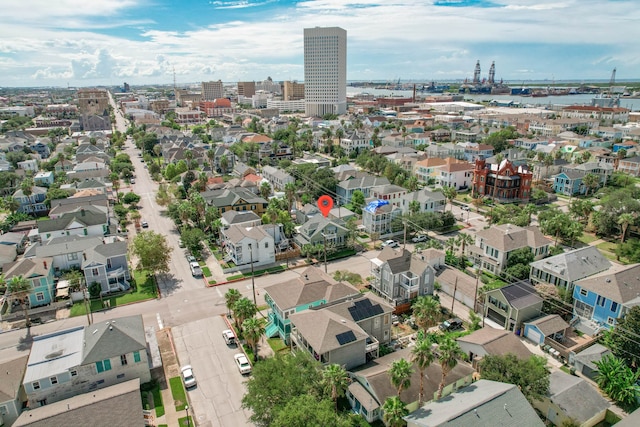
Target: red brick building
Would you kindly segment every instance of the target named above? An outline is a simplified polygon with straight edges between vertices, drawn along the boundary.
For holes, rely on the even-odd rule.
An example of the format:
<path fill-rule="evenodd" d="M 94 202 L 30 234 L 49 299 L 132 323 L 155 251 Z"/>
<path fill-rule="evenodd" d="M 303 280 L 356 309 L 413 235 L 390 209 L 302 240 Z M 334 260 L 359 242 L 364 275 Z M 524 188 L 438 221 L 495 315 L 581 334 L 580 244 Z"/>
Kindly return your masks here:
<path fill-rule="evenodd" d="M 484 160 L 476 160 L 475 165 L 473 179 L 473 193 L 474 197 L 483 196 L 487 196 L 504 203 L 515 202 L 528 202 L 531 193 L 532 173 L 526 166 L 520 166 L 516 167 L 505 158 L 499 165 L 488 163 Z"/>

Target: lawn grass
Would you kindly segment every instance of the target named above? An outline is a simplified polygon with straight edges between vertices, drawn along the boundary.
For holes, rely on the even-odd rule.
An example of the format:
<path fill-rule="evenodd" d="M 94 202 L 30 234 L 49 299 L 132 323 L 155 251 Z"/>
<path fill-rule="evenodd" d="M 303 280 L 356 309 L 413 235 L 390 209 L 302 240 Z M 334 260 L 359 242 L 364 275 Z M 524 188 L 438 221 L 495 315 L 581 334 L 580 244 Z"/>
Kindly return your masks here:
<path fill-rule="evenodd" d="M 596 236 L 591 234 L 583 233 L 583 235 L 579 238 L 577 240 L 583 243 L 588 245 L 588 244 L 597 240 L 598 240 L 598 236 L 597 238 Z"/>
<path fill-rule="evenodd" d="M 206 267 L 202 267 L 202 271 L 204 276 L 207 277 L 211 277 L 212 275 L 212 274 L 209 268 L 205 266 Z"/>
<path fill-rule="evenodd" d="M 143 403 L 143 406 L 148 403 L 148 393 L 152 393 L 153 397 L 154 406 L 155 406 L 156 417 L 162 417 L 165 413 L 165 409 L 163 403 L 159 384 L 154 381 L 149 382 L 141 385 L 141 391 Z"/>
<path fill-rule="evenodd" d="M 214 285 L 218 282 L 215 280 L 209 280 L 208 283 L 210 285 Z"/>
<path fill-rule="evenodd" d="M 154 277 L 145 271 L 134 271 L 133 276 L 133 280 L 136 285 L 135 290 L 132 289 L 128 292 L 108 297 L 93 299 L 90 302 L 91 311 L 94 312 L 103 309 L 106 300 L 112 309 L 113 308 L 122 305 L 154 299 L 157 297 L 157 288 Z M 70 314 L 71 317 L 86 315 L 86 307 L 84 302 L 77 302 L 71 307 Z"/>
<path fill-rule="evenodd" d="M 190 415 L 187 419 L 186 415 L 185 417 L 179 418 L 178 421 L 178 425 L 179 427 L 186 426 L 194 426 L 192 417 Z"/>
<path fill-rule="evenodd" d="M 187 404 L 186 393 L 182 381 L 180 377 L 174 377 L 169 379 L 169 383 L 176 410 L 177 411 L 185 410 L 184 409 Z"/>
<path fill-rule="evenodd" d="M 560 370 L 568 374 L 571 374 L 570 369 L 564 365 L 560 367 Z"/>
<path fill-rule="evenodd" d="M 288 353 L 290 352 L 290 348 L 286 345 L 282 339 L 278 338 L 269 338 L 267 340 L 269 344 L 272 349 L 276 354 L 281 353 L 281 354 Z"/>

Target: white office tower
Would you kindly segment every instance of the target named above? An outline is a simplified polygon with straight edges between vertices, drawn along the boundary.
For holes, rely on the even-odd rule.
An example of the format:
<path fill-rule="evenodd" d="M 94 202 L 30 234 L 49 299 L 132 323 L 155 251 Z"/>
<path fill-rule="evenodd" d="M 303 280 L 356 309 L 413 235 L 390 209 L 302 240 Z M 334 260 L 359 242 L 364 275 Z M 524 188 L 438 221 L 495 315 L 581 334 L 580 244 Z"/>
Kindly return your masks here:
<path fill-rule="evenodd" d="M 336 27 L 318 27 L 304 29 L 304 73 L 305 115 L 321 117 L 327 114 L 346 114 L 346 30 Z"/>

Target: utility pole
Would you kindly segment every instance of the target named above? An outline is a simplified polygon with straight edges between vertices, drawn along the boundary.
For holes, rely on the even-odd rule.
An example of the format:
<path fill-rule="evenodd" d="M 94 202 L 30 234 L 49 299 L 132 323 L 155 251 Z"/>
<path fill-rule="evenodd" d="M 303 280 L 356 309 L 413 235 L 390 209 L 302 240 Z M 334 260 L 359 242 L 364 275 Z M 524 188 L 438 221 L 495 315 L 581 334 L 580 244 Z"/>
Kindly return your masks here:
<path fill-rule="evenodd" d="M 453 316 L 454 310 L 453 312 L 454 308 L 455 300 L 456 295 L 458 278 L 456 276 L 456 279 L 454 285 L 454 289 L 452 301 L 451 312 Z"/>
<path fill-rule="evenodd" d="M 252 289 L 254 305 L 257 307 L 257 302 L 256 297 L 255 286 L 254 269 L 253 258 L 252 243 L 249 243 L 248 246 L 250 250 L 250 261 L 251 269 Z"/>
<path fill-rule="evenodd" d="M 403 250 L 407 249 L 406 248 L 407 236 L 407 226 L 406 221 L 403 221 L 404 236 L 403 245 Z"/>
<path fill-rule="evenodd" d="M 323 233 L 322 233 L 324 245 L 324 259 L 325 273 L 327 273 L 327 242 L 326 235 Z"/>
<path fill-rule="evenodd" d="M 473 305 L 474 312 L 477 312 L 477 305 L 478 289 L 480 273 L 480 269 L 476 269 L 476 280 L 474 298 L 474 307 Z"/>

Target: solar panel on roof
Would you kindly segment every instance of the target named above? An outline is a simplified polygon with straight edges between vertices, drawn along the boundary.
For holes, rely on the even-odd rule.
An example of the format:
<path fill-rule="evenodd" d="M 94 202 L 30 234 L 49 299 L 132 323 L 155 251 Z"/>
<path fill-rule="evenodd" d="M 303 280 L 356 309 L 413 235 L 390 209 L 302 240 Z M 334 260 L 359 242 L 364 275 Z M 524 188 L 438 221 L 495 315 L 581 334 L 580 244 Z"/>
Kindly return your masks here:
<path fill-rule="evenodd" d="M 356 337 L 353 331 L 346 331 L 348 332 L 341 333 L 337 335 L 336 334 L 336 338 L 341 346 L 342 345 L 352 342 L 356 340 Z"/>
<path fill-rule="evenodd" d="M 361 301 L 356 301 L 353 306 L 349 307 L 348 309 L 353 319 L 357 322 L 363 319 L 366 319 L 380 314 L 384 311 L 379 304 L 373 305 L 370 300 L 366 299 Z"/>

